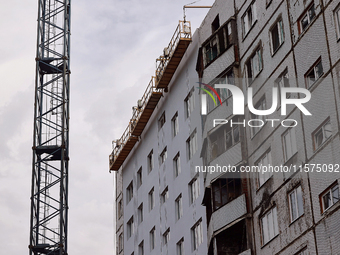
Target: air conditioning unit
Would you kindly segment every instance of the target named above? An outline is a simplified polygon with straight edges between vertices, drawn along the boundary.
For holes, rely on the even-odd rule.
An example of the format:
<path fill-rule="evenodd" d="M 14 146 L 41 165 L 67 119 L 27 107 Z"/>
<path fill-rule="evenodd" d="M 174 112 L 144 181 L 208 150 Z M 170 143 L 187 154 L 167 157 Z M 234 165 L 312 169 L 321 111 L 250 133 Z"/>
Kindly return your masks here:
<path fill-rule="evenodd" d="M 142 105 L 142 101 L 140 98 L 137 102 L 137 105 L 139 109 L 141 109 L 143 104 Z"/>
<path fill-rule="evenodd" d="M 164 57 L 168 57 L 169 55 L 169 51 L 167 47 L 166 48 L 165 47 L 163 51 Z"/>
<path fill-rule="evenodd" d="M 190 33 L 190 27 L 189 27 L 186 25 L 184 25 L 184 32 L 186 33 Z"/>

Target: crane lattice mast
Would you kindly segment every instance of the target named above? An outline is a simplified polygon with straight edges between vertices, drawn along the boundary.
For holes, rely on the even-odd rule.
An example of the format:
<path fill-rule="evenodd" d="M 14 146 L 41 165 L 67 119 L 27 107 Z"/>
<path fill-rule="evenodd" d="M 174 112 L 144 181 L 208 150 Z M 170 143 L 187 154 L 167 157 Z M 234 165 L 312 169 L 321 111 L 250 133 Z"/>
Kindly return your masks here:
<path fill-rule="evenodd" d="M 38 17 L 35 90 L 33 149 L 31 203 L 30 234 L 29 255 L 67 255 L 68 196 L 69 148 L 69 115 L 70 73 L 70 10 L 71 0 L 38 0 Z"/>

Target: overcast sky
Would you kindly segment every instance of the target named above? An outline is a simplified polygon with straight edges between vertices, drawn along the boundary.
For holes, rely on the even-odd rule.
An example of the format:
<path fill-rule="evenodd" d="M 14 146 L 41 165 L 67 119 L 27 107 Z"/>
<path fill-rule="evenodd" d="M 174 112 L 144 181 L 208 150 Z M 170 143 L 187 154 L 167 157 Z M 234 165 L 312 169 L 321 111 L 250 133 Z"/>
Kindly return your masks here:
<path fill-rule="evenodd" d="M 120 137 L 127 125 L 132 113 L 132 107 L 142 95 L 155 70 L 155 60 L 169 42 L 179 21 L 183 19 L 183 5 L 193 2 L 193 0 L 109 0 L 92 1 L 87 0 L 72 0 L 71 39 L 71 118 L 70 145 L 69 222 L 68 251 L 69 255 L 100 254 L 114 254 L 113 203 L 113 174 L 108 173 L 108 157 L 111 152 L 111 141 Z M 1 254 L 19 255 L 28 254 L 29 234 L 32 139 L 36 43 L 37 0 L 0 0 L 0 22 L 1 26 L 0 41 L 0 209 L 0 240 Z M 194 29 L 198 28 L 208 9 L 187 9 L 186 14 Z M 211 5 L 214 0 L 201 0 L 194 5 Z"/>

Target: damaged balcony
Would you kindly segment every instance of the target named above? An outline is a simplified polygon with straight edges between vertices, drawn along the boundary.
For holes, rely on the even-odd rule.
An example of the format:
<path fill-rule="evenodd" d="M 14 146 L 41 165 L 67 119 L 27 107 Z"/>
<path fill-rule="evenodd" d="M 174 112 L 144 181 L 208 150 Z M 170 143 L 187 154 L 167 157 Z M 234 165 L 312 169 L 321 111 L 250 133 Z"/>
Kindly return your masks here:
<path fill-rule="evenodd" d="M 128 126 L 124 132 L 121 138 L 113 142 L 114 147 L 112 152 L 110 156 L 110 170 L 117 171 L 123 163 L 138 140 L 138 138 L 142 133 L 154 110 L 156 106 L 162 95 L 162 90 L 155 87 L 155 77 L 152 77 L 142 98 L 138 100 L 137 107 L 133 107 L 133 115 L 130 121 Z"/>
<path fill-rule="evenodd" d="M 156 72 L 156 87 L 159 88 L 167 88 L 167 87 L 177 68 L 182 58 L 192 39 L 191 32 L 191 26 L 189 21 L 183 22 L 185 21 L 179 21 L 179 25 L 178 25 L 172 38 L 168 46 L 164 50 L 163 55 L 156 61 L 158 62 Z"/>

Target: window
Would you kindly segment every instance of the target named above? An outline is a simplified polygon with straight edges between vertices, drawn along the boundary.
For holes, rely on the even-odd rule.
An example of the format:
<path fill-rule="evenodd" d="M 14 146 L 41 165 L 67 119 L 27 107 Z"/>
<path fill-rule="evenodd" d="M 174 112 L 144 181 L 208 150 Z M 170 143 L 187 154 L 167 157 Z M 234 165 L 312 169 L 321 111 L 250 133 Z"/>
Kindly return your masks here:
<path fill-rule="evenodd" d="M 257 164 L 259 167 L 272 165 L 271 155 L 271 151 L 268 151 L 261 157 L 257 163 Z M 259 172 L 259 187 L 261 187 L 273 174 L 273 173 L 269 171 L 267 172 Z"/>
<path fill-rule="evenodd" d="M 253 2 L 249 7 L 242 17 L 241 19 L 242 23 L 243 33 L 243 38 L 246 36 L 254 24 L 257 19 L 256 8 L 255 2 Z"/>
<path fill-rule="evenodd" d="M 142 184 L 142 167 L 140 167 L 140 168 L 137 172 L 137 190 Z"/>
<path fill-rule="evenodd" d="M 335 22 L 336 31 L 337 35 L 337 38 L 339 41 L 340 37 L 340 7 L 339 7 L 335 10 L 334 14 Z"/>
<path fill-rule="evenodd" d="M 184 255 L 184 238 L 181 239 L 181 240 L 177 242 L 176 246 L 177 250 L 177 255 Z"/>
<path fill-rule="evenodd" d="M 174 138 L 177 134 L 178 134 L 179 130 L 178 115 L 178 112 L 176 112 L 176 113 L 172 119 L 171 124 L 172 122 L 172 134 Z"/>
<path fill-rule="evenodd" d="M 187 144 L 187 151 L 188 159 L 191 159 L 193 155 L 194 155 L 197 150 L 197 138 L 196 129 L 190 136 L 187 140 L 186 142 Z"/>
<path fill-rule="evenodd" d="M 278 20 L 275 25 L 271 28 L 270 33 L 272 45 L 272 54 L 273 54 L 277 51 L 284 41 L 284 37 L 283 24 L 282 19 Z"/>
<path fill-rule="evenodd" d="M 149 201 L 149 211 L 151 211 L 154 207 L 155 203 L 154 196 L 154 188 L 152 188 L 148 195 Z"/>
<path fill-rule="evenodd" d="M 132 236 L 134 232 L 134 229 L 133 222 L 134 224 L 133 215 L 127 223 L 127 239 L 128 239 Z"/>
<path fill-rule="evenodd" d="M 199 179 L 195 178 L 189 183 L 190 197 L 190 202 L 192 203 L 198 198 L 199 194 Z"/>
<path fill-rule="evenodd" d="M 241 179 L 237 178 L 238 179 L 228 178 L 220 178 L 215 181 L 212 184 L 213 206 L 214 211 L 218 209 L 231 201 L 241 195 Z"/>
<path fill-rule="evenodd" d="M 173 164 L 175 177 L 176 177 L 181 173 L 180 160 L 180 156 L 179 151 L 174 158 L 173 160 Z"/>
<path fill-rule="evenodd" d="M 324 124 L 316 130 L 313 134 L 314 150 L 318 149 L 327 139 L 331 137 L 332 133 L 332 129 L 331 124 L 329 118 Z"/>
<path fill-rule="evenodd" d="M 206 66 L 219 56 L 231 45 L 232 39 L 232 26 L 231 22 L 229 22 L 222 27 L 223 28 L 220 27 L 218 17 L 217 17 L 213 23 L 212 26 L 213 33 L 211 37 L 204 43 L 203 44 L 203 54 L 204 66 Z"/>
<path fill-rule="evenodd" d="M 161 196 L 161 202 L 162 204 L 166 202 L 169 197 L 168 187 L 166 187 L 162 193 Z"/>
<path fill-rule="evenodd" d="M 163 237 L 163 243 L 164 245 L 168 244 L 168 243 L 170 239 L 170 228 L 169 228 L 164 232 Z"/>
<path fill-rule="evenodd" d="M 118 212 L 117 211 L 118 219 L 120 219 L 122 217 L 123 213 L 123 199 L 120 199 L 118 202 L 117 210 Z"/>
<path fill-rule="evenodd" d="M 290 212 L 291 222 L 292 222 L 298 218 L 304 213 L 303 204 L 303 199 L 301 186 L 296 187 L 293 191 L 289 193 L 289 200 Z"/>
<path fill-rule="evenodd" d="M 133 183 L 132 180 L 126 189 L 127 199 L 127 204 L 133 197 Z"/>
<path fill-rule="evenodd" d="M 203 241 L 202 223 L 202 222 L 200 219 L 191 229 L 192 234 L 192 238 L 193 250 L 197 250 L 199 246 Z"/>
<path fill-rule="evenodd" d="M 301 17 L 298 22 L 299 26 L 299 32 L 300 34 L 306 30 L 306 29 L 313 20 L 315 17 L 315 11 L 314 4 L 313 4 L 306 10 Z"/>
<path fill-rule="evenodd" d="M 226 125 L 222 125 L 209 134 L 208 139 L 209 137 L 209 141 L 210 161 L 212 161 L 213 160 L 229 149 L 240 141 L 240 129 L 239 125 L 235 125 L 230 124 Z M 229 119 L 230 123 L 235 123 L 238 121 L 238 117 L 234 117 L 234 118 L 230 120 Z"/>
<path fill-rule="evenodd" d="M 138 246 L 138 255 L 144 255 L 144 241 L 142 241 Z"/>
<path fill-rule="evenodd" d="M 181 194 L 176 198 L 175 203 L 175 211 L 176 221 L 180 219 L 181 218 L 183 213 L 182 208 L 182 194 Z"/>
<path fill-rule="evenodd" d="M 255 52 L 249 59 L 246 63 L 247 74 L 248 82 L 248 86 L 254 80 L 263 68 L 262 61 L 262 52 L 261 48 L 257 48 Z"/>
<path fill-rule="evenodd" d="M 279 234 L 278 228 L 277 217 L 277 211 L 276 207 L 274 207 L 261 218 L 262 236 L 262 243 L 263 245 L 270 241 L 272 239 Z"/>
<path fill-rule="evenodd" d="M 310 88 L 323 74 L 323 68 L 321 58 L 313 65 L 313 66 L 305 75 L 305 79 L 307 88 Z"/>
<path fill-rule="evenodd" d="M 148 172 L 151 172 L 153 168 L 153 150 L 151 150 L 151 151 L 147 157 Z"/>
<path fill-rule="evenodd" d="M 279 98 L 281 98 L 281 89 L 284 88 L 290 87 L 289 81 L 288 78 L 288 71 L 286 68 L 283 73 L 276 79 L 275 84 L 276 82 L 278 89 L 279 87 L 279 92 L 280 94 Z M 290 98 L 291 96 L 291 94 L 290 93 L 286 93 L 286 98 Z"/>
<path fill-rule="evenodd" d="M 150 250 L 153 250 L 155 247 L 155 227 L 153 227 L 150 232 L 149 234 L 150 236 Z"/>
<path fill-rule="evenodd" d="M 142 202 L 138 208 L 138 223 L 139 225 L 142 221 L 143 223 L 143 204 Z"/>
<path fill-rule="evenodd" d="M 217 15 L 215 19 L 212 23 L 211 28 L 212 26 L 212 33 L 214 33 L 217 29 L 218 31 L 218 29 L 220 26 L 219 15 Z"/>
<path fill-rule="evenodd" d="M 123 249 L 123 234 L 122 232 L 119 236 L 118 245 L 119 254 Z"/>
<path fill-rule="evenodd" d="M 161 129 L 165 123 L 165 112 L 163 112 L 161 116 L 158 120 L 158 125 L 159 129 Z"/>
<path fill-rule="evenodd" d="M 164 163 L 167 157 L 167 147 L 165 147 L 161 153 L 159 157 L 159 159 L 160 165 Z"/>
<path fill-rule="evenodd" d="M 212 39 L 211 38 L 207 44 L 206 43 L 203 49 L 204 49 L 205 65 L 206 65 L 213 61 L 218 56 L 220 52 L 219 51 L 218 37 L 216 34 Z"/>
<path fill-rule="evenodd" d="M 265 119 L 265 115 L 256 115 L 252 113 L 251 114 L 251 119 L 256 120 L 254 119 L 259 120 L 253 123 L 252 122 L 251 131 L 251 135 L 252 137 L 256 135 L 261 129 L 263 126 L 264 121 Z M 266 110 L 266 102 L 265 97 L 262 97 L 256 104 L 254 108 L 258 110 Z"/>
<path fill-rule="evenodd" d="M 283 136 L 283 143 L 284 151 L 285 161 L 288 161 L 297 151 L 297 145 L 296 141 L 295 130 L 294 128 L 290 128 Z"/>
<path fill-rule="evenodd" d="M 194 97 L 193 90 L 191 90 L 185 99 L 185 103 L 186 115 L 187 118 L 190 117 L 192 110 L 193 112 L 194 106 Z"/>
<path fill-rule="evenodd" d="M 235 83 L 234 74 L 232 70 L 226 74 L 219 78 L 215 83 L 215 85 L 217 84 L 230 84 L 234 85 Z M 208 112 L 212 111 L 215 107 L 219 106 L 221 104 L 218 104 L 219 100 L 216 95 L 215 93 L 212 93 L 214 100 L 209 96 L 207 99 Z M 215 89 L 218 94 L 219 95 L 222 102 L 226 100 L 227 98 L 231 96 L 230 90 L 222 88 L 218 88 L 215 86 Z"/>
<path fill-rule="evenodd" d="M 322 212 L 324 212 L 328 209 L 333 205 L 339 201 L 339 188 L 338 183 L 336 183 L 333 185 L 325 191 L 320 195 L 321 209 Z"/>

